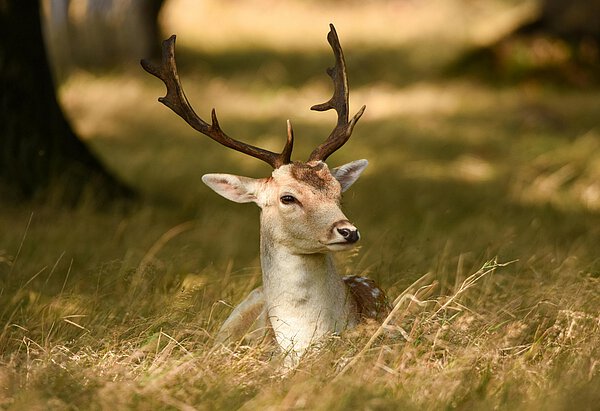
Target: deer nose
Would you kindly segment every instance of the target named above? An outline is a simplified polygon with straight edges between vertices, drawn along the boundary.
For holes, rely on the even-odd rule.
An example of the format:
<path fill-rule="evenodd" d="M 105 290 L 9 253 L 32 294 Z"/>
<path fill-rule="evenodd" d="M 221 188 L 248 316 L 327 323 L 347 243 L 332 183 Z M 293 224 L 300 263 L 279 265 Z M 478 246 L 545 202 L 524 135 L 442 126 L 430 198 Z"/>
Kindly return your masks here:
<path fill-rule="evenodd" d="M 359 238 L 359 234 L 357 229 L 352 230 L 345 228 L 338 228 L 337 230 L 338 232 L 347 242 L 352 243 L 356 242 Z"/>
<path fill-rule="evenodd" d="M 354 243 L 358 241 L 360 237 L 359 233 L 356 227 L 355 227 L 348 222 L 346 220 L 343 224 L 338 224 L 343 226 L 341 227 L 336 227 L 336 231 L 343 237 L 346 242 L 350 243 Z"/>

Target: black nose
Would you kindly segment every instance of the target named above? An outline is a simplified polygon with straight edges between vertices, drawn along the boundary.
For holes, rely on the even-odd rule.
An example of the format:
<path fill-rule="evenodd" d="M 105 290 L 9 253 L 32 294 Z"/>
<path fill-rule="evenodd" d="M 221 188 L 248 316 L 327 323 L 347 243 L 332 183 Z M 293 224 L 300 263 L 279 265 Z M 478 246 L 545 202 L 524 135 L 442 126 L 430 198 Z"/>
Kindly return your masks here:
<path fill-rule="evenodd" d="M 352 230 L 345 228 L 338 228 L 337 230 L 340 235 L 348 242 L 350 243 L 354 243 L 358 241 L 359 237 L 358 230 Z"/>

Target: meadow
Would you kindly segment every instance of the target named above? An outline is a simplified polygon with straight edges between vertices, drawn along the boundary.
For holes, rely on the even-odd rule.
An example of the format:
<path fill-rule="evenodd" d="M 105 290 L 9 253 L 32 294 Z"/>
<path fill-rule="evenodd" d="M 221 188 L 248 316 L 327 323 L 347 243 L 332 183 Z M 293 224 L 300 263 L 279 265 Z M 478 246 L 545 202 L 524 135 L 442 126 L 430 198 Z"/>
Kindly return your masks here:
<path fill-rule="evenodd" d="M 258 208 L 226 201 L 201 184 L 204 173 L 223 172 L 262 178 L 271 171 L 258 161 L 224 148 L 194 131 L 155 99 L 164 94 L 163 85 L 132 62 L 130 67 L 99 74 L 75 72 L 59 87 L 61 101 L 76 130 L 114 172 L 142 194 L 139 203 L 96 208 L 90 199 L 68 209 L 52 198 L 20 204 L 0 200 L 0 409 L 159 409 L 462 410 L 597 409 L 600 399 L 600 93 L 597 85 L 581 87 L 537 79 L 495 79 L 446 70 L 465 50 L 503 35 L 531 8 L 506 2 L 349 2 L 342 11 L 338 2 L 199 2 L 173 0 L 162 17 L 165 31 L 177 33 L 180 74 L 189 99 L 203 118 L 216 106 L 222 128 L 232 136 L 272 150 L 279 150 L 285 138 L 285 119 L 292 120 L 296 134 L 295 159 L 303 160 L 334 126 L 335 114 L 310 112 L 309 106 L 329 99 L 332 87 L 324 71 L 333 61 L 325 38 L 329 22 L 336 24 L 348 65 L 351 111 L 368 106 L 350 141 L 327 161 L 333 166 L 364 157 L 371 162 L 366 172 L 344 197 L 343 211 L 361 229 L 360 247 L 337 257 L 340 274 L 368 275 L 386 290 L 395 308 L 383 324 L 369 323 L 327 341 L 323 350 L 308 355 L 294 372 L 283 374 L 277 352 L 268 344 L 213 347 L 215 333 L 234 305 L 262 281 L 258 257 Z"/>

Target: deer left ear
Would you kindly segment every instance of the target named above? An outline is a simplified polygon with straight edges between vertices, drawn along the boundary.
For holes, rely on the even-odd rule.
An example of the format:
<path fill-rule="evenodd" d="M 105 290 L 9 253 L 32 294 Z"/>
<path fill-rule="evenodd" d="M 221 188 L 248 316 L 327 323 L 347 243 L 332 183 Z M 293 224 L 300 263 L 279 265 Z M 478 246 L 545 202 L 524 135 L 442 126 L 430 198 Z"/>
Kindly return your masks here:
<path fill-rule="evenodd" d="M 331 170 L 331 174 L 336 178 L 341 185 L 342 189 L 342 192 L 346 191 L 359 177 L 368 165 L 368 161 L 365 159 L 361 159 L 343 165 L 335 168 Z"/>
<path fill-rule="evenodd" d="M 256 193 L 259 180 L 247 177 L 239 176 L 228 174 L 207 174 L 202 176 L 202 181 L 214 191 L 224 197 L 232 201 L 240 203 L 255 202 L 257 201 Z"/>

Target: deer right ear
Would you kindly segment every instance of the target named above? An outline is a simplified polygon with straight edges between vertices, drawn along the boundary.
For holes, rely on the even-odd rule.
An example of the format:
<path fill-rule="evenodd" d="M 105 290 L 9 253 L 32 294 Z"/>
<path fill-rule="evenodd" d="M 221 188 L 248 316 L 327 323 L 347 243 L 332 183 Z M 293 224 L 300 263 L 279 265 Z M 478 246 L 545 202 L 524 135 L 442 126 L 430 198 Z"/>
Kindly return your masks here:
<path fill-rule="evenodd" d="M 257 201 L 256 192 L 259 180 L 247 177 L 225 174 L 207 174 L 202 176 L 202 181 L 213 190 L 220 195 L 232 201 L 239 203 L 255 202 Z"/>

